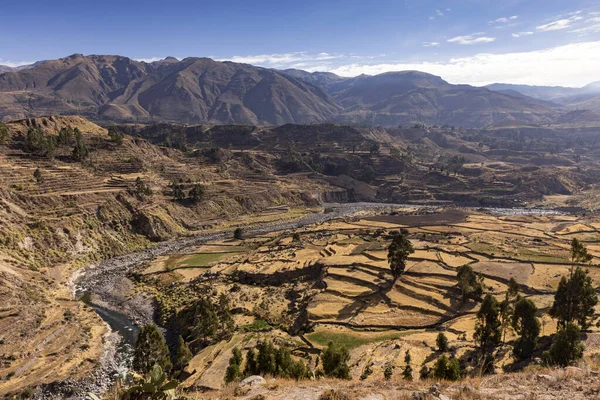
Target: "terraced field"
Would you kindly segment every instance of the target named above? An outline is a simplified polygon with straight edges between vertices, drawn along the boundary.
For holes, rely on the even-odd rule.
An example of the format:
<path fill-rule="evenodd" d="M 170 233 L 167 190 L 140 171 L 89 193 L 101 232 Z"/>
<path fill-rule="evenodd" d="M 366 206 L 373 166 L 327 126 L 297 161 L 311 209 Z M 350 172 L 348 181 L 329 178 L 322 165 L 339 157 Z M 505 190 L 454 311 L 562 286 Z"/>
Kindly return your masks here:
<path fill-rule="evenodd" d="M 596 239 L 600 227 L 596 218 L 565 215 L 499 216 L 484 212 L 440 209 L 434 212 L 414 212 L 407 215 L 373 215 L 329 222 L 281 234 L 262 235 L 241 241 L 226 240 L 211 247 L 204 246 L 196 250 L 206 262 L 201 266 L 172 270 L 164 269 L 164 259 L 149 266 L 146 272 L 160 275 L 169 282 L 201 282 L 229 295 L 235 307 L 245 310 L 238 317 L 249 323 L 259 317 L 287 333 L 286 340 L 301 339 L 303 344 L 297 347 L 297 355 L 315 348 L 321 348 L 331 341 L 345 343 L 352 351 L 352 374 L 358 378 L 367 364 L 375 371 L 373 376 L 380 377 L 387 362 L 402 368 L 404 352 L 410 349 L 416 376 L 420 363 L 432 365 L 439 355 L 435 350 L 435 339 L 439 331 L 446 332 L 456 355 L 471 353 L 475 350 L 473 335 L 478 302 L 462 303 L 456 276 L 458 267 L 468 264 L 484 277 L 485 290 L 501 299 L 506 291 L 508 281 L 513 277 L 520 285 L 522 295 L 533 299 L 540 310 L 544 336 L 553 333 L 556 325 L 546 314 L 552 302 L 554 291 L 561 277 L 569 268 L 569 244 L 573 237 L 581 238 L 594 256 L 600 258 L 600 248 Z M 410 257 L 406 272 L 394 283 L 387 263 L 387 252 L 392 232 L 401 228 L 407 228 L 415 251 Z M 595 329 L 587 335 L 587 354 L 599 352 L 598 340 L 600 336 Z M 594 282 L 600 282 L 600 262 L 595 258 L 589 268 Z M 499 352 L 499 363 L 510 363 L 510 352 L 508 345 Z M 206 252 L 212 252 L 214 259 L 207 258 Z"/>

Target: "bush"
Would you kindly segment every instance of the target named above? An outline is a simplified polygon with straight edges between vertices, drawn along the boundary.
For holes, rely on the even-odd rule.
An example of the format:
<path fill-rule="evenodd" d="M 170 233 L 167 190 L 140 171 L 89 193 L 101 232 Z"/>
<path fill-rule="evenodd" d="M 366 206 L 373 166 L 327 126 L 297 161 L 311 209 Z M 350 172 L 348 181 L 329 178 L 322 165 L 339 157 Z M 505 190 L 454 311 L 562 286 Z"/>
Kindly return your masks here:
<path fill-rule="evenodd" d="M 343 346 L 330 342 L 322 354 L 322 361 L 324 373 L 327 376 L 342 379 L 350 379 L 349 369 L 347 362 L 351 359 L 348 350 Z"/>
<path fill-rule="evenodd" d="M 193 204 L 196 204 L 200 202 L 203 198 L 205 190 L 204 186 L 199 184 L 195 184 L 192 188 L 189 193 L 189 197 Z"/>
<path fill-rule="evenodd" d="M 7 141 L 9 137 L 8 126 L 7 128 L 6 124 L 1 121 L 0 122 L 0 144 L 6 144 Z"/>
<path fill-rule="evenodd" d="M 565 327 L 558 330 L 554 338 L 554 341 L 549 350 L 544 353 L 544 362 L 549 365 L 557 365 L 563 367 L 572 365 L 583 356 L 584 347 L 580 340 L 580 328 L 573 323 L 568 323 Z"/>
<path fill-rule="evenodd" d="M 386 364 L 385 368 L 384 369 L 384 377 L 386 380 L 390 380 L 393 374 L 393 366 L 390 364 Z"/>
<path fill-rule="evenodd" d="M 443 352 L 447 352 L 449 348 L 448 344 L 448 340 L 446 336 L 443 332 L 441 332 L 437 335 L 436 342 L 436 343 L 438 351 Z"/>
<path fill-rule="evenodd" d="M 234 230 L 234 234 L 233 235 L 235 239 L 239 240 L 243 240 L 243 232 L 242 228 L 239 228 L 239 227 Z"/>
<path fill-rule="evenodd" d="M 437 379 L 443 379 L 452 381 L 456 381 L 460 379 L 460 365 L 458 359 L 453 357 L 449 359 L 444 355 L 438 359 L 435 365 L 433 371 L 434 377 Z"/>
<path fill-rule="evenodd" d="M 112 142 L 118 145 L 122 145 L 123 144 L 124 134 L 117 128 L 118 127 L 112 126 L 108 128 L 108 134 Z"/>
<path fill-rule="evenodd" d="M 33 175 L 36 180 L 37 183 L 40 184 L 44 182 L 44 178 L 42 173 L 40 169 L 38 168 L 36 168 Z"/>

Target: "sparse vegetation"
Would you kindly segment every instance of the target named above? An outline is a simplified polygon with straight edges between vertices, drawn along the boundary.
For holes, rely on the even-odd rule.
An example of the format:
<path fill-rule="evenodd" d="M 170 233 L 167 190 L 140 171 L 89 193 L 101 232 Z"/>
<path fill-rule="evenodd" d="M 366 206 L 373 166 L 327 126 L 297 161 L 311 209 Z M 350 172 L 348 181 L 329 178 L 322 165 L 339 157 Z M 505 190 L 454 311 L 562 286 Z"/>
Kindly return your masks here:
<path fill-rule="evenodd" d="M 327 347 L 323 352 L 321 357 L 324 374 L 327 376 L 342 379 L 350 379 L 349 368 L 347 363 L 350 359 L 350 355 L 348 351 L 345 347 L 330 342 Z"/>

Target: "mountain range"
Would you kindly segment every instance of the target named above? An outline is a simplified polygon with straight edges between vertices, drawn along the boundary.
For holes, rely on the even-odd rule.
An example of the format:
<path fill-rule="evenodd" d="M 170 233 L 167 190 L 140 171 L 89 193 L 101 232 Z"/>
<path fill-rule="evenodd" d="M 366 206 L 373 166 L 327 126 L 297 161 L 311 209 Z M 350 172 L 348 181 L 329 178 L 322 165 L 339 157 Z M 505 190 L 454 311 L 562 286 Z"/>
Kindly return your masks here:
<path fill-rule="evenodd" d="M 27 66 L 0 70 L 0 118 L 6 120 L 46 114 L 80 114 L 92 119 L 120 122 L 147 122 L 158 121 L 188 123 L 273 125 L 288 123 L 307 123 L 332 122 L 392 126 L 419 123 L 473 127 L 503 124 L 547 124 L 555 122 L 572 109 L 586 107 L 595 109 L 595 91 L 598 85 L 591 85 L 578 91 L 560 91 L 566 88 L 544 88 L 496 84 L 486 87 L 451 84 L 439 77 L 418 71 L 391 72 L 373 76 L 362 75 L 348 78 L 325 72 L 309 72 L 295 69 L 275 70 L 244 64 L 192 57 L 181 60 L 171 57 L 150 64 L 121 56 L 75 54 L 62 59 L 43 61 Z M 571 97 L 569 104 L 559 101 L 568 92 Z M 573 106 L 578 100 L 582 106 Z"/>

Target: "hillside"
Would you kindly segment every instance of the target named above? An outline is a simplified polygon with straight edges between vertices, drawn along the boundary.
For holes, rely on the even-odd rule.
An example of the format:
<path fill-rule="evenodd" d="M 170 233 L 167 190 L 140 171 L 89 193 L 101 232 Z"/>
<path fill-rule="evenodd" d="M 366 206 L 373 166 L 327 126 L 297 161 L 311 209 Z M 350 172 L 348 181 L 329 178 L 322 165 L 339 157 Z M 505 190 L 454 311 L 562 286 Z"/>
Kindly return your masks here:
<path fill-rule="evenodd" d="M 288 123 L 309 123 L 332 122 L 387 126 L 408 125 L 418 123 L 472 127 L 481 127 L 513 121 L 522 121 L 527 124 L 550 124 L 561 114 L 553 105 L 529 97 L 463 85 L 453 85 L 436 76 L 416 71 L 393 72 L 372 76 L 363 75 L 353 78 L 343 78 L 330 73 L 290 70 L 280 71 L 229 62 L 219 62 L 206 58 L 187 58 L 180 61 L 172 57 L 152 63 L 139 62 L 126 57 L 97 55 L 85 56 L 76 54 L 62 59 L 39 62 L 25 68 L 0 74 L 0 119 L 5 120 L 51 114 L 80 114 L 97 121 L 104 120 L 119 122 L 172 122 L 192 124 L 232 124 L 277 125 Z"/>
<path fill-rule="evenodd" d="M 107 119 L 115 121 L 149 121 L 155 119 L 166 121 L 209 123 L 281 124 L 286 122 L 311 123 L 322 121 L 339 112 L 339 106 L 325 93 L 313 86 L 271 70 L 243 64 L 217 62 L 209 59 L 189 58 L 174 62 L 164 61 L 149 64 L 118 56 L 84 56 L 77 54 L 63 59 L 43 62 L 26 70 L 9 72 L 0 75 L 0 117 L 5 120 L 24 117 L 29 115 L 60 114 L 82 114 L 97 119 Z"/>

